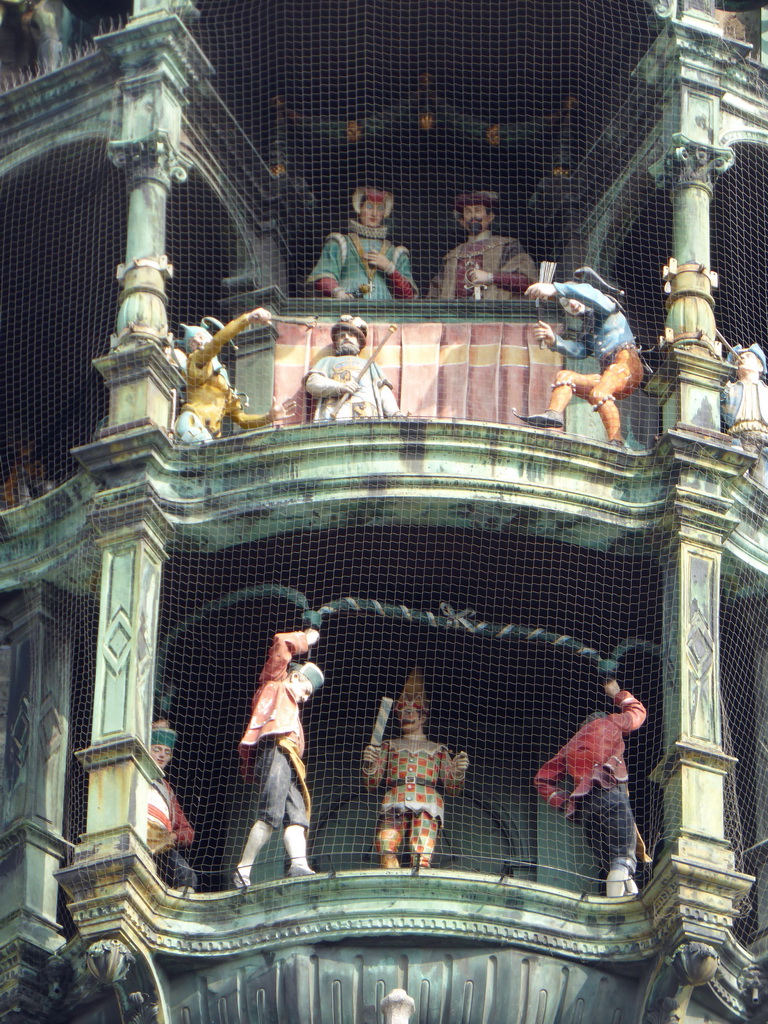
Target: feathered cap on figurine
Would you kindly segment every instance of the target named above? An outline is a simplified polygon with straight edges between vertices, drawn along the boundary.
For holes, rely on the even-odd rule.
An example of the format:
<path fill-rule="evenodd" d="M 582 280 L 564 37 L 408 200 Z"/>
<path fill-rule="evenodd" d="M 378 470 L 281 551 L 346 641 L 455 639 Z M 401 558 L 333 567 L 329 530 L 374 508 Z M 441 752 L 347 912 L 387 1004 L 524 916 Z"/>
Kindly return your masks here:
<path fill-rule="evenodd" d="M 184 333 L 178 340 L 183 348 L 188 351 L 192 339 L 202 333 L 205 335 L 205 343 L 212 341 L 213 334 L 224 328 L 224 325 L 214 317 L 207 316 L 202 318 L 200 325 L 193 325 L 179 324 Z"/>
<path fill-rule="evenodd" d="M 384 204 L 384 215 L 385 219 L 389 217 L 392 211 L 394 202 L 392 194 L 388 191 L 378 188 L 374 188 L 367 186 L 363 186 L 355 189 L 351 197 L 351 205 L 359 216 L 363 202 L 368 201 L 378 203 Z"/>
<path fill-rule="evenodd" d="M 395 711 L 399 714 L 407 708 L 415 708 L 426 714 L 429 710 L 429 703 L 426 696 L 424 676 L 420 667 L 414 667 L 409 673 L 399 697 L 395 705 Z"/>
<path fill-rule="evenodd" d="M 331 337 L 335 344 L 337 336 L 342 330 L 351 332 L 356 335 L 362 346 L 364 346 L 366 342 L 368 330 L 368 325 L 362 318 L 348 314 L 344 314 L 340 318 L 331 328 Z"/>
<path fill-rule="evenodd" d="M 473 206 L 480 205 L 484 206 L 489 213 L 496 213 L 499 197 L 497 192 L 485 190 L 477 191 L 458 194 L 454 200 L 454 210 L 459 217 L 466 206 Z"/>
<path fill-rule="evenodd" d="M 738 355 L 744 352 L 751 352 L 756 356 L 760 363 L 762 368 L 762 375 L 768 374 L 768 364 L 765 353 L 760 345 L 754 343 L 747 348 L 739 344 L 733 347 L 732 351 L 728 353 L 727 361 L 734 365 L 738 363 Z"/>
<path fill-rule="evenodd" d="M 572 280 L 579 284 L 587 284 L 592 286 L 613 299 L 619 309 L 624 310 L 619 300 L 625 296 L 625 292 L 616 285 L 610 283 L 604 279 L 591 267 L 585 266 L 577 269 L 573 273 Z M 567 299 L 561 299 L 561 304 L 568 301 Z"/>
<path fill-rule="evenodd" d="M 295 671 L 299 672 L 309 681 L 314 692 L 321 688 L 324 682 L 324 674 L 320 668 L 314 662 L 307 662 L 302 664 L 297 662 L 291 662 L 288 667 L 289 674 Z"/>
<path fill-rule="evenodd" d="M 177 734 L 170 726 L 169 722 L 165 719 L 158 719 L 152 723 L 151 741 L 151 745 L 157 745 L 166 746 L 173 750 L 176 742 Z"/>

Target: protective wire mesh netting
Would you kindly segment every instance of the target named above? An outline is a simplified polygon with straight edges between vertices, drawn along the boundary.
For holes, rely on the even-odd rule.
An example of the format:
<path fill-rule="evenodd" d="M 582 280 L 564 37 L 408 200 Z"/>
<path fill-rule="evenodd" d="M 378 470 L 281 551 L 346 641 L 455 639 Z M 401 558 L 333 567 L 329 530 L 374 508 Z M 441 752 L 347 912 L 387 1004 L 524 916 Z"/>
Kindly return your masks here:
<path fill-rule="evenodd" d="M 322 667 L 327 681 L 303 709 L 312 810 L 309 857 L 317 870 L 364 868 L 380 864 L 374 850 L 379 808 L 388 785 L 369 790 L 361 773 L 361 755 L 370 738 L 383 696 L 397 701 L 412 670 L 419 668 L 429 715 L 424 729 L 429 740 L 469 756 L 469 767 L 462 787 L 444 776 L 435 782 L 445 799 L 444 822 L 431 865 L 539 880 L 578 890 L 596 870 L 578 832 L 561 815 L 538 805 L 532 776 L 593 713 L 616 710 L 603 692 L 600 661 L 615 657 L 621 684 L 652 710 L 649 723 L 630 739 L 633 801 L 651 844 L 661 833 L 658 801 L 646 778 L 660 756 L 661 703 L 659 673 L 661 604 L 658 563 L 647 548 L 606 551 L 599 546 L 600 524 L 594 524 L 594 550 L 579 549 L 515 527 L 500 531 L 445 527 L 435 513 L 416 528 L 397 524 L 419 513 L 405 500 L 384 511 L 337 509 L 341 527 L 313 531 L 310 511 L 305 528 L 264 542 L 227 547 L 205 557 L 192 549 L 179 551 L 167 568 L 162 616 L 158 711 L 167 710 L 179 733 L 175 788 L 198 833 L 190 858 L 207 885 L 220 886 L 222 872 L 239 858 L 246 830 L 255 821 L 254 786 L 239 780 L 237 748 L 273 633 L 302 629 L 302 617 L 310 608 L 322 616 L 321 639 L 308 655 Z M 283 874 L 283 850 L 276 838 L 257 863 L 254 880 Z M 401 736 L 396 707 L 386 724 L 385 741 Z M 407 839 L 400 850 L 403 866 L 412 864 Z M 414 770 L 416 784 L 424 782 L 423 765 Z"/>
<path fill-rule="evenodd" d="M 107 393 L 91 360 L 107 351 L 115 314 L 114 270 L 123 257 L 125 196 L 122 180 L 108 160 L 103 138 L 60 146 L 0 177 L 0 227 L 8 255 L 0 271 L 0 302 L 3 348 L 6 354 L 5 412 L 0 440 L 0 462 L 4 507 L 10 508 L 44 494 L 73 475 L 77 465 L 69 450 L 92 439 L 98 423 L 107 413 Z"/>
<path fill-rule="evenodd" d="M 397 701 L 408 678 L 423 678 L 426 740 L 400 782 L 443 814 L 430 865 L 598 892 L 607 851 L 594 855 L 585 828 L 539 798 L 532 778 L 593 714 L 615 711 L 602 687 L 612 676 L 647 709 L 647 720 L 624 704 L 630 805 L 652 856 L 667 835 L 660 791 L 649 777 L 666 756 L 665 713 L 674 732 L 674 702 L 664 687 L 662 648 L 676 613 L 668 578 L 674 567 L 655 518 L 622 531 L 613 521 L 546 514 L 532 504 L 449 514 L 424 498 L 336 502 L 318 523 L 310 503 L 298 506 L 290 529 L 269 536 L 256 530 L 262 508 L 227 518 L 225 492 L 238 490 L 238 468 L 219 475 L 214 451 L 189 470 L 189 480 L 208 475 L 213 499 L 200 530 L 186 530 L 182 511 L 162 577 L 154 710 L 179 733 L 167 775 L 195 836 L 184 853 L 205 892 L 226 888 L 256 813 L 257 788 L 240 778 L 237 748 L 273 634 L 304 628 L 307 611 L 318 613 L 321 637 L 312 653 L 327 681 L 302 709 L 312 810 L 308 857 L 316 871 L 375 868 L 382 802 L 396 782 L 366 786 L 361 762 L 384 697 Z M 382 324 L 398 320 L 409 292 L 388 273 L 344 279 L 351 300 L 333 306 L 316 282 L 334 275 L 342 251 L 354 255 L 349 231 L 385 247 L 380 223 L 363 232 L 349 197 L 363 185 L 394 196 L 387 237 L 410 252 L 386 256 L 421 297 L 406 307 L 417 326 L 393 339 L 391 372 L 403 410 L 418 417 L 511 423 L 514 388 L 499 385 L 494 414 L 486 413 L 486 377 L 475 377 L 474 397 L 428 402 L 417 386 L 429 361 L 405 360 L 409 343 L 427 344 L 417 325 L 454 317 L 519 326 L 520 336 L 431 333 L 439 373 L 473 377 L 472 345 L 502 365 L 502 354 L 518 345 L 504 372 L 533 380 L 532 309 L 514 301 L 494 308 L 460 282 L 448 293 L 435 284 L 445 254 L 468 237 L 454 215 L 456 194 L 496 192 L 493 234 L 517 241 L 524 257 L 558 262 L 557 281 L 588 260 L 625 287 L 627 316 L 652 368 L 665 314 L 658 272 L 670 255 L 671 207 L 647 171 L 660 156 L 652 130 L 662 115 L 656 79 L 635 70 L 658 31 L 645 2 L 611 4 L 429 0 L 349 2 L 199 0 L 200 18 L 189 26 L 217 73 L 189 94 L 183 143 L 193 162 L 187 182 L 170 189 L 166 248 L 174 268 L 167 311 L 173 332 L 210 314 L 224 320 L 277 294 L 303 315 L 359 311 Z M 0 179 L 0 222 L 8 253 L 0 278 L 8 395 L 0 456 L 6 509 L 18 509 L 76 475 L 71 449 L 92 440 L 106 409 L 105 390 L 90 361 L 107 350 L 119 299 L 112 271 L 124 259 L 127 182 L 107 159 L 102 140 L 73 143 L 22 164 Z M 727 782 L 726 829 L 743 869 L 762 836 L 766 796 L 753 780 L 761 773 L 763 574 L 734 545 L 725 558 L 721 626 L 724 745 L 739 761 Z M 764 151 L 744 146 L 715 191 L 713 263 L 722 275 L 717 317 L 729 340 L 748 343 L 764 335 Z M 92 546 L 86 541 L 61 586 L 58 614 L 77 639 L 72 660 L 71 751 L 89 745 L 98 613 Z M 278 339 L 277 398 L 289 398 L 320 346 L 299 329 Z M 660 428 L 656 402 L 640 390 L 621 405 L 630 448 L 649 450 Z M 86 776 L 72 756 L 66 829 L 73 843 L 85 829 Z M 652 454 L 642 454 L 650 504 L 661 506 L 675 481 Z M 279 877 L 286 867 L 278 833 L 256 862 L 254 881 Z M 599 203 L 636 152 L 643 154 L 612 200 Z M 381 738 L 391 745 L 401 734 L 396 707 Z M 744 530 L 760 526 L 745 497 L 739 506 Z M 222 354 L 232 376 L 246 365 L 233 353 Z M 271 382 L 262 372 L 258 400 L 267 407 Z M 314 274 L 329 232 L 341 234 Z M 495 300 L 520 298 L 521 281 Z M 467 771 L 445 759 L 465 752 Z M 397 852 L 410 867 L 408 837 Z M 160 859 L 159 870 L 172 883 L 173 868 Z"/>

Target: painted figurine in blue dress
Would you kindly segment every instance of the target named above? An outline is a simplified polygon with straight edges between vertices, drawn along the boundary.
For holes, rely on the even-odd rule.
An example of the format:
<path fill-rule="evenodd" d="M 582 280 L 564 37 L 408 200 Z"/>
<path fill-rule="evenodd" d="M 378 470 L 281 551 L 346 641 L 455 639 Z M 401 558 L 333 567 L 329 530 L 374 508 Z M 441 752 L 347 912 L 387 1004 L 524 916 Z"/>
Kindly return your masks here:
<path fill-rule="evenodd" d="M 327 236 L 320 258 L 306 281 L 323 297 L 348 300 L 390 301 L 394 299 L 407 300 L 415 298 L 418 292 L 412 276 L 408 249 L 388 241 L 386 221 L 394 207 L 392 194 L 384 190 L 362 187 L 355 190 L 351 198 L 356 217 L 350 219 L 347 234 L 335 232 Z"/>

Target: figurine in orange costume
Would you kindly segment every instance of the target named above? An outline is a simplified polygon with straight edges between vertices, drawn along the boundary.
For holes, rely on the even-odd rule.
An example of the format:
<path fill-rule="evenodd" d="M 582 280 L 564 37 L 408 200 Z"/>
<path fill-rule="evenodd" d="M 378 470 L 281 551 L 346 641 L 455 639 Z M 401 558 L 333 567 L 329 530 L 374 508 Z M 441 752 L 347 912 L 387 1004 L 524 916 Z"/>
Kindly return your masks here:
<path fill-rule="evenodd" d="M 253 862 L 276 828 L 284 826 L 283 837 L 285 848 L 290 860 L 289 877 L 315 874 L 307 862 L 306 832 L 309 824 L 310 799 L 305 780 L 305 769 L 302 759 L 305 747 L 304 734 L 299 709 L 323 683 L 323 672 L 311 661 L 300 665 L 292 660 L 296 655 L 305 653 L 319 638 L 318 630 L 310 628 L 303 632 L 279 633 L 274 636 L 252 703 L 251 719 L 239 746 L 242 773 L 247 781 L 255 783 L 258 789 L 257 820 L 251 829 L 240 861 L 234 873 L 233 880 L 236 888 L 248 887 Z"/>
<path fill-rule="evenodd" d="M 417 668 L 410 672 L 395 708 L 401 726 L 401 736 L 384 742 L 380 745 L 370 744 L 363 751 L 362 772 L 365 785 L 372 790 L 384 780 L 389 788 L 382 802 L 375 847 L 381 858 L 381 866 L 388 869 L 401 867 L 397 854 L 403 839 L 407 837 L 414 867 L 426 867 L 430 865 L 443 817 L 444 800 L 436 785 L 442 783 L 447 793 L 454 793 L 462 789 L 469 762 L 467 754 L 462 752 L 453 757 L 447 746 L 428 739 L 424 731 L 429 709 L 421 670 Z"/>

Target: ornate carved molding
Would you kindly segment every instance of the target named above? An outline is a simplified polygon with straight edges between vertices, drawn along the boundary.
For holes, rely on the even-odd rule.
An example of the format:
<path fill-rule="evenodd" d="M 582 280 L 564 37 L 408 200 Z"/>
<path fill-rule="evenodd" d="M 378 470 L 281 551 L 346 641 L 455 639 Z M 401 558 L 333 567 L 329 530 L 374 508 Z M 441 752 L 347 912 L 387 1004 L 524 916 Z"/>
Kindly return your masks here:
<path fill-rule="evenodd" d="M 86 966 L 91 975 L 102 985 L 112 985 L 123 979 L 134 964 L 135 958 L 129 949 L 120 941 L 113 939 L 92 944 L 85 952 Z"/>
<path fill-rule="evenodd" d="M 666 997 L 654 1002 L 646 1013 L 645 1018 L 645 1024 L 678 1024 L 681 1019 L 679 1011 L 680 1007 L 675 999 L 671 997 Z"/>
<path fill-rule="evenodd" d="M 765 965 L 754 964 L 742 972 L 738 979 L 738 985 L 749 1015 L 753 1016 L 763 1008 L 768 1000 L 768 976 Z"/>
<path fill-rule="evenodd" d="M 663 157 L 649 168 L 649 172 L 656 181 L 657 187 L 682 187 L 688 185 L 700 185 L 711 189 L 715 176 L 728 170 L 734 161 L 735 155 L 731 147 L 719 147 L 706 145 L 692 140 L 681 133 L 675 133 L 672 137 L 671 145 Z"/>
<path fill-rule="evenodd" d="M 150 135 L 141 140 L 118 140 L 108 143 L 108 154 L 110 159 L 118 168 L 126 170 L 132 178 L 132 187 L 136 188 L 147 181 L 154 181 L 168 190 L 173 182 L 182 183 L 187 180 L 189 163 L 173 145 L 167 131 L 158 129 Z"/>

